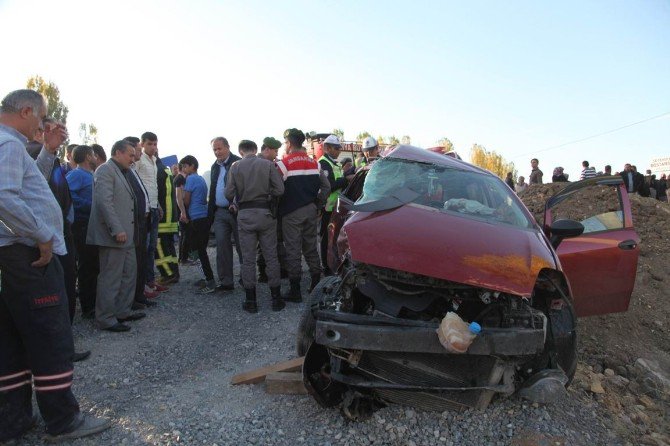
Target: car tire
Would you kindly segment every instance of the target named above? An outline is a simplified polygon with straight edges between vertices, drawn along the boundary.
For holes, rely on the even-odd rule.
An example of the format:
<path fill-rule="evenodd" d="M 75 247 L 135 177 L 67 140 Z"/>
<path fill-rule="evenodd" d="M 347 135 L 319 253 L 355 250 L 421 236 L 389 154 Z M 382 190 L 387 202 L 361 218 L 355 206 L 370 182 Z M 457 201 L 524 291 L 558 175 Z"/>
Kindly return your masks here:
<path fill-rule="evenodd" d="M 297 343 L 296 341 L 297 352 L 299 356 L 304 356 L 312 342 L 314 341 L 316 324 L 314 313 L 318 307 L 318 304 L 323 302 L 330 293 L 335 285 L 341 280 L 339 276 L 327 276 L 321 280 L 311 292 L 308 304 L 305 308 L 300 320 L 297 333 Z"/>

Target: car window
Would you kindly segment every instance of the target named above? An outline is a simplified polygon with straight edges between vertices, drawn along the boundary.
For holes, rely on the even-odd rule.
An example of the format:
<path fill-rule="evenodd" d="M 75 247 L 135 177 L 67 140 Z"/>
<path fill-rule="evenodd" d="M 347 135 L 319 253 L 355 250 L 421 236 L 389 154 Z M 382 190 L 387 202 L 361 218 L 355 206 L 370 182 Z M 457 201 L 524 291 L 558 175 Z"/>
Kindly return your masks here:
<path fill-rule="evenodd" d="M 585 228 L 584 233 L 589 233 L 623 229 L 624 223 L 621 202 L 617 187 L 609 185 L 593 185 L 575 191 L 566 199 L 551 208 L 553 222 L 559 219 L 571 219 L 581 222 Z"/>
<path fill-rule="evenodd" d="M 395 158 L 388 157 L 376 161 L 368 173 L 363 186 L 363 195 L 356 204 L 362 204 L 377 201 L 400 191 L 409 189 L 419 195 L 411 202 L 469 218 L 482 219 L 490 222 L 507 224 L 527 228 L 532 226 L 510 188 L 495 176 L 485 174 Z"/>
<path fill-rule="evenodd" d="M 363 190 L 363 186 L 365 179 L 368 170 L 360 170 L 351 181 L 343 192 L 343 195 L 349 199 L 354 202 L 361 196 Z"/>

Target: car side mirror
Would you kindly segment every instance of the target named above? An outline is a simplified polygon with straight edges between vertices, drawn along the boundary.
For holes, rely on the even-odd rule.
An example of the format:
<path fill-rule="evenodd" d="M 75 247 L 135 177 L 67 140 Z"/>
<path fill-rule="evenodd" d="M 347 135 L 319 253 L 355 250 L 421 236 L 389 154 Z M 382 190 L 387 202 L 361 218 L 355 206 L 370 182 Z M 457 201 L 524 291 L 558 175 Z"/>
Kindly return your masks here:
<path fill-rule="evenodd" d="M 567 238 L 578 237 L 583 233 L 585 229 L 582 223 L 568 219 L 559 219 L 552 223 L 550 230 L 550 241 L 554 250 L 559 246 L 563 239 Z"/>

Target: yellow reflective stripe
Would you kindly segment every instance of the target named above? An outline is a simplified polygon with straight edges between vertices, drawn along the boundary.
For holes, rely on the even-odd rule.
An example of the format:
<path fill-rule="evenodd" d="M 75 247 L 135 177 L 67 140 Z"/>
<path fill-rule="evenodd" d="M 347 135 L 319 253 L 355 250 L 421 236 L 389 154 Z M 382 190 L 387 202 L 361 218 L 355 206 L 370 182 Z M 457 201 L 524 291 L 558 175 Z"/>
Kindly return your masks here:
<path fill-rule="evenodd" d="M 324 160 L 330 165 L 333 171 L 335 181 L 343 177 L 343 172 L 341 166 L 333 163 L 329 158 L 324 155 L 318 161 Z M 328 197 L 325 208 L 326 212 L 331 212 L 334 208 L 337 202 L 339 195 L 338 189 L 331 192 Z"/>
<path fill-rule="evenodd" d="M 156 266 L 163 266 L 168 276 L 173 274 L 172 268 L 169 267 L 170 263 L 177 263 L 177 258 L 173 256 L 166 256 L 162 248 L 160 241 L 157 242 L 156 248 L 159 258 L 155 260 Z"/>

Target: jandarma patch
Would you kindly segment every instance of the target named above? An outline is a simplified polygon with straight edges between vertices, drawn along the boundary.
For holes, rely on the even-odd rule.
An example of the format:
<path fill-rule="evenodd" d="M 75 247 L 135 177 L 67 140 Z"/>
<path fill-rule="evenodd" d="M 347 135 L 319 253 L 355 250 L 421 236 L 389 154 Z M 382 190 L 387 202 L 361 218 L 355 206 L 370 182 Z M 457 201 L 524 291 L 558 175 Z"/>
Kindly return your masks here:
<path fill-rule="evenodd" d="M 31 303 L 31 308 L 40 308 L 54 306 L 58 305 L 60 302 L 60 296 L 57 294 L 50 295 L 37 297 L 32 298 Z"/>

